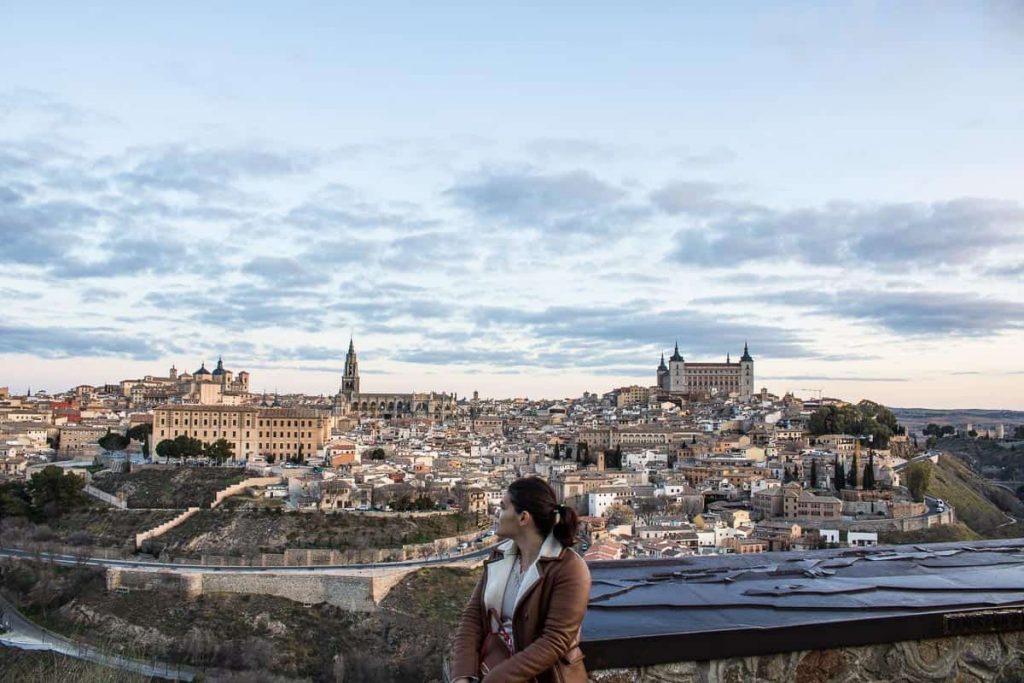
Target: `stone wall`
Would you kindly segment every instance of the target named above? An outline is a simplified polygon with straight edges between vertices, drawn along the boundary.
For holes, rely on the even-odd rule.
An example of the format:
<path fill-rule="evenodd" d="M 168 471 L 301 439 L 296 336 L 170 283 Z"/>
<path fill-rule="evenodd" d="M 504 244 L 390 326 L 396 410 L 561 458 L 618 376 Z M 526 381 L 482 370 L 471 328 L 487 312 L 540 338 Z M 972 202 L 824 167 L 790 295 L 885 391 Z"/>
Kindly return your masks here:
<path fill-rule="evenodd" d="M 790 652 L 781 654 L 703 661 L 681 662 L 644 667 L 590 671 L 590 680 L 594 683 L 741 683 L 747 681 L 788 681 L 792 683 L 866 683 L 870 681 L 946 681 L 1007 683 L 1024 679 L 1024 631 L 1006 632 L 889 643 L 869 646 Z"/>
<path fill-rule="evenodd" d="M 87 484 L 83 489 L 86 494 L 110 505 L 116 508 L 124 510 L 127 509 L 127 502 L 122 499 Z"/>
<path fill-rule="evenodd" d="M 286 549 L 284 553 L 261 553 L 251 556 L 232 556 L 212 554 L 203 554 L 199 560 L 199 564 L 214 566 L 230 566 L 289 567 L 327 565 L 342 565 L 405 561 L 423 559 L 435 554 L 452 551 L 462 542 L 470 542 L 479 536 L 479 530 L 463 534 L 439 539 L 432 542 L 420 544 L 408 544 L 398 548 L 337 550 L 333 549 Z M 176 558 L 175 563 L 188 564 L 197 563 L 194 558 Z M 486 544 L 491 545 L 497 537 L 491 537 Z M 473 546 L 477 549 L 483 546 Z"/>
<path fill-rule="evenodd" d="M 188 509 L 173 519 L 149 530 L 136 534 L 135 539 L 135 545 L 136 549 L 140 548 L 143 542 L 152 538 L 158 537 L 167 531 L 179 525 L 195 514 L 199 511 L 199 507 L 189 507 Z"/>
<path fill-rule="evenodd" d="M 243 492 L 249 488 L 265 486 L 282 483 L 283 479 L 277 476 L 261 477 L 250 478 L 236 484 L 227 487 L 216 494 L 215 499 L 210 505 L 211 509 L 217 507 L 225 499 Z"/>
<path fill-rule="evenodd" d="M 106 577 L 108 590 L 158 590 L 178 593 L 186 598 L 212 593 L 271 595 L 306 604 L 326 603 L 351 611 L 374 611 L 393 586 L 417 568 L 372 572 L 352 573 L 325 572 L 312 573 L 171 571 L 161 572 L 131 569 L 109 568 Z"/>

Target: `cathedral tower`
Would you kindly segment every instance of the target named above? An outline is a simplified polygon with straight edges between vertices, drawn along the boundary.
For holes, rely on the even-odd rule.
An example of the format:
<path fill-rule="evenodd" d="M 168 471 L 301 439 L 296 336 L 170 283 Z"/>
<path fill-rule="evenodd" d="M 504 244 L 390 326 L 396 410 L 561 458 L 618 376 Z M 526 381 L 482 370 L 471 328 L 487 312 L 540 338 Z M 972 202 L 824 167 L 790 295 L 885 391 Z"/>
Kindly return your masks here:
<path fill-rule="evenodd" d="M 349 402 L 360 393 L 359 382 L 358 362 L 353 340 L 350 337 L 350 345 L 346 356 L 341 388 L 341 393 Z"/>
<path fill-rule="evenodd" d="M 743 354 L 740 360 L 740 372 L 739 392 L 741 400 L 750 400 L 754 393 L 754 360 L 749 353 L 748 346 L 745 341 Z"/>

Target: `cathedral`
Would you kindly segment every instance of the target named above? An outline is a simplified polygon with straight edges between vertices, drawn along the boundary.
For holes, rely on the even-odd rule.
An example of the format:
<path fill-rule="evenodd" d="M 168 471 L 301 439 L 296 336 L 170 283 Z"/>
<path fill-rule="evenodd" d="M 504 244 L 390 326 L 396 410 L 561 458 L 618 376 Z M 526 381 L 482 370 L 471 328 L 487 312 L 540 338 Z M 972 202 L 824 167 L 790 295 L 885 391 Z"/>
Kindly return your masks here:
<path fill-rule="evenodd" d="M 335 398 L 335 408 L 338 413 L 345 415 L 388 418 L 401 417 L 424 417 L 442 420 L 455 415 L 457 399 L 455 395 L 435 392 L 400 394 L 370 393 L 361 392 L 358 360 L 354 345 L 354 341 L 350 339 L 350 344 L 346 356 L 340 390 Z"/>
<path fill-rule="evenodd" d="M 663 391 L 691 396 L 709 396 L 713 395 L 726 396 L 734 394 L 741 400 L 749 400 L 754 394 L 754 362 L 745 343 L 742 356 L 738 362 L 733 362 L 728 354 L 725 363 L 700 363 L 686 362 L 676 342 L 674 351 L 667 366 L 663 353 L 657 371 L 657 387 Z"/>

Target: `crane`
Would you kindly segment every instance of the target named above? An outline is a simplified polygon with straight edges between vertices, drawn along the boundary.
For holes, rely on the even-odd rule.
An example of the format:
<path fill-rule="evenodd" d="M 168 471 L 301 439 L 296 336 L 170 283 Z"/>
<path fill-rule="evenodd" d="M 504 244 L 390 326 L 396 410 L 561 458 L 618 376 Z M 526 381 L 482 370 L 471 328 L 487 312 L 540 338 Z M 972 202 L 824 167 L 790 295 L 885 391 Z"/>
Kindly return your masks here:
<path fill-rule="evenodd" d="M 822 397 L 823 389 L 819 388 L 815 389 L 811 388 L 801 388 L 800 391 L 805 391 L 815 393 L 817 393 L 817 397 L 819 402 L 821 401 Z"/>

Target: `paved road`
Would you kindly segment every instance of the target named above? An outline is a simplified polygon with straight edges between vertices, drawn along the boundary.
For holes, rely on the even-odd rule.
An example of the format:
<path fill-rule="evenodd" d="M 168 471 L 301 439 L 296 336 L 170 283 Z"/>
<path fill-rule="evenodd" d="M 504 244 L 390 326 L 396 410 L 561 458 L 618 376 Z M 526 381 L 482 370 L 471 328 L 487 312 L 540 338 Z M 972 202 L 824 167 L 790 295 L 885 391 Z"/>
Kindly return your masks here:
<path fill-rule="evenodd" d="M 65 565 L 81 565 L 106 568 L 127 568 L 139 570 L 164 571 L 173 571 L 182 573 L 215 571 L 240 573 L 261 572 L 288 573 L 333 572 L 352 570 L 401 569 L 460 563 L 485 557 L 492 551 L 492 545 L 468 553 L 442 558 L 403 561 L 399 562 L 331 565 L 271 566 L 266 567 L 254 566 L 226 566 L 148 562 L 100 558 L 81 558 L 76 556 L 16 549 L 0 548 L 0 557 L 9 557 L 23 559 L 33 559 L 37 557 Z"/>
<path fill-rule="evenodd" d="M 28 650 L 46 650 L 109 667 L 151 677 L 158 677 L 171 680 L 193 681 L 199 671 L 187 666 L 155 661 L 136 660 L 105 653 L 91 645 L 73 640 L 38 626 L 23 616 L 11 603 L 0 597 L 0 610 L 3 614 L 3 621 L 9 628 L 0 634 L 0 644 L 11 647 Z"/>

